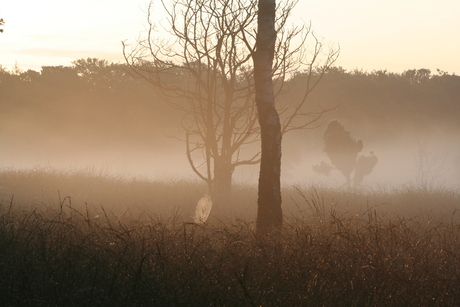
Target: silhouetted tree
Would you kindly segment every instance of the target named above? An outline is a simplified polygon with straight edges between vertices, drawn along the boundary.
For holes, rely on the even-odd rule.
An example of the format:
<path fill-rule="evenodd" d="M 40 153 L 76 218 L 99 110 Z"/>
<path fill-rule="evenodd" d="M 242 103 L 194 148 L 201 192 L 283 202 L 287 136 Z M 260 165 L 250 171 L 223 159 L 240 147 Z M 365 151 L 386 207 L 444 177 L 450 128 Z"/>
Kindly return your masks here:
<path fill-rule="evenodd" d="M 206 182 L 210 193 L 214 196 L 225 194 L 230 190 L 233 171 L 238 166 L 256 164 L 260 162 L 261 157 L 254 145 L 260 141 L 260 128 L 257 121 L 257 111 L 254 102 L 254 74 L 251 59 L 255 52 L 257 4 L 257 0 L 212 0 L 206 1 L 184 0 L 173 0 L 170 6 L 167 1 L 160 1 L 167 14 L 169 25 L 165 31 L 169 32 L 170 41 L 157 35 L 157 26 L 151 19 L 153 15 L 153 4 L 149 6 L 148 17 L 150 25 L 146 39 L 138 41 L 137 45 L 128 52 L 126 43 L 124 48 L 126 61 L 140 77 L 144 78 L 156 87 L 176 110 L 183 114 L 181 125 L 185 133 L 186 156 L 191 167 L 197 176 Z M 301 68 L 306 68 L 308 79 L 304 84 L 304 93 L 299 100 L 290 100 L 285 104 L 279 104 L 279 113 L 283 115 L 282 133 L 307 127 L 324 113 L 325 109 L 313 114 L 306 104 L 307 96 L 338 56 L 338 52 L 333 50 L 326 54 L 324 62 L 319 63 L 325 51 L 322 44 L 310 31 L 309 25 L 287 29 L 285 25 L 296 1 L 284 1 L 277 9 L 275 20 L 278 35 L 275 41 L 272 75 L 275 84 L 276 94 L 286 90 L 285 81 Z M 306 41 L 311 38 L 313 42 L 313 53 L 307 52 Z"/>
<path fill-rule="evenodd" d="M 128 72 L 129 69 L 126 64 L 122 64 L 110 63 L 109 61 L 95 58 L 87 58 L 85 59 L 79 59 L 72 62 L 73 68 L 85 83 L 87 88 L 92 91 L 114 91 L 119 88 L 124 86 L 124 84 L 129 84 L 133 85 L 133 77 Z"/>
<path fill-rule="evenodd" d="M 350 136 L 350 132 L 345 130 L 344 126 L 338 120 L 330 121 L 324 132 L 324 151 L 327 155 L 333 164 L 345 177 L 348 183 L 350 180 L 350 175 L 356 167 L 356 161 L 358 154 L 363 149 L 363 144 L 361 140 L 356 140 Z"/>
<path fill-rule="evenodd" d="M 276 33 L 275 28 L 275 18 L 276 4 L 275 0 L 259 0 L 258 9 L 258 22 L 256 44 L 256 49 L 253 57 L 254 65 L 255 97 L 261 131 L 261 157 L 258 192 L 257 233 L 264 234 L 272 230 L 280 230 L 282 225 L 283 218 L 281 204 L 280 180 L 281 168 L 281 128 L 280 119 L 275 106 L 275 99 L 273 90 L 272 71 L 273 61 L 275 50 Z"/>
<path fill-rule="evenodd" d="M 81 78 L 92 85 L 96 85 L 96 82 L 100 79 L 106 78 L 110 75 L 108 74 L 109 70 L 108 67 L 112 66 L 107 60 L 103 60 L 95 58 L 88 58 L 84 59 L 79 59 L 72 62 L 74 69 Z"/>
<path fill-rule="evenodd" d="M 351 181 L 350 177 L 353 171 L 354 173 L 354 187 L 358 187 L 362 183 L 364 176 L 370 174 L 378 161 L 377 157 L 371 152 L 370 156 L 360 155 L 358 158 L 358 154 L 363 148 L 363 142 L 360 140 L 356 140 L 350 136 L 350 132 L 346 130 L 344 126 L 337 120 L 332 120 L 329 123 L 324 132 L 324 150 L 333 165 L 343 174 L 346 179 L 346 185 L 349 186 Z M 323 162 L 319 165 L 312 166 L 314 171 L 328 176 L 333 167 Z"/>

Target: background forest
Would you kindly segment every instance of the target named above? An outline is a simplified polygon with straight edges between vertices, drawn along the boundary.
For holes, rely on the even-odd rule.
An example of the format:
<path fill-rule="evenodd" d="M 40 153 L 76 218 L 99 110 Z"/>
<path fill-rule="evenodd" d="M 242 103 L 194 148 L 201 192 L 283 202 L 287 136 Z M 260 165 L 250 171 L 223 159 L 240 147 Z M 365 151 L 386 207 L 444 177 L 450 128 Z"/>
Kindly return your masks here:
<path fill-rule="evenodd" d="M 143 80 L 134 78 L 126 65 L 111 63 L 104 60 L 89 58 L 75 61 L 69 66 L 43 66 L 40 72 L 0 69 L 0 167 L 30 167 L 48 165 L 59 167 L 98 166 L 118 168 L 127 173 L 146 176 L 183 175 L 189 171 L 182 141 L 185 132 L 179 128 L 181 119 L 177 112 L 163 101 L 153 87 Z M 312 111 L 321 108 L 334 108 L 308 129 L 285 135 L 283 150 L 283 179 L 289 181 L 329 180 L 313 173 L 311 166 L 327 159 L 324 153 L 322 140 L 326 124 L 333 119 L 338 119 L 355 138 L 363 140 L 365 152 L 374 151 L 380 160 L 375 170 L 365 183 L 399 183 L 398 178 L 404 183 L 431 174 L 434 180 L 454 186 L 460 181 L 460 121 L 460 76 L 441 71 L 433 72 L 427 69 L 409 70 L 399 74 L 385 71 L 346 71 L 338 66 L 329 70 L 309 97 L 308 104 Z M 299 71 L 288 80 L 288 90 L 277 96 L 277 103 L 281 104 L 302 94 L 305 75 Z M 237 179 L 247 182 L 257 177 L 257 167 L 234 173 Z M 337 186 L 343 184 L 343 177 L 328 179 Z M 404 169 L 415 172 L 410 175 L 402 174 Z"/>

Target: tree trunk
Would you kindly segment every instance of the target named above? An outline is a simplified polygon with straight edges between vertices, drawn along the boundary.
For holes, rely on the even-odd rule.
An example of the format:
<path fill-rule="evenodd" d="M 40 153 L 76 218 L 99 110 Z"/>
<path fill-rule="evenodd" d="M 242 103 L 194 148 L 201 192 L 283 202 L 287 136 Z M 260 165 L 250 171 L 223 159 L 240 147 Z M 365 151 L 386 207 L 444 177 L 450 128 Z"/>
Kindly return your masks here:
<path fill-rule="evenodd" d="M 217 205 L 223 202 L 221 201 L 227 199 L 231 193 L 232 181 L 233 170 L 230 161 L 226 161 L 222 157 L 215 161 L 214 170 L 214 174 L 213 187 L 211 195 L 213 200 Z"/>
<path fill-rule="evenodd" d="M 278 233 L 281 229 L 283 217 L 281 206 L 280 178 L 281 160 L 281 127 L 279 117 L 275 106 L 272 77 L 272 68 L 276 36 L 275 27 L 275 16 L 276 0 L 259 0 L 258 9 L 258 31 L 256 41 L 256 50 L 254 56 L 255 97 L 258 113 L 258 117 L 261 130 L 261 140 L 262 146 L 258 193 L 257 233 L 262 234 L 266 234 L 274 231 Z"/>

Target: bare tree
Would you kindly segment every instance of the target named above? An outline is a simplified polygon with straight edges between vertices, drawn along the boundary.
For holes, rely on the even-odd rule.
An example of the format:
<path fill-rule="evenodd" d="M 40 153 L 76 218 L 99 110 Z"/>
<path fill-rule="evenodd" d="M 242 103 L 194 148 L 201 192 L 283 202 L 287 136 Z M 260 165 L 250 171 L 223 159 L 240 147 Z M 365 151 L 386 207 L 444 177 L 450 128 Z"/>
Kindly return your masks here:
<path fill-rule="evenodd" d="M 147 10 L 149 26 L 145 37 L 138 40 L 136 46 L 130 47 L 124 42 L 124 53 L 126 61 L 137 75 L 147 80 L 160 90 L 161 97 L 183 114 L 182 126 L 185 136 L 186 154 L 192 170 L 208 184 L 209 191 L 215 196 L 230 190 L 233 171 L 238 166 L 260 163 L 260 151 L 253 145 L 260 141 L 260 129 L 257 119 L 257 110 L 254 104 L 255 91 L 251 58 L 256 53 L 257 16 L 257 0 L 174 0 L 170 6 L 162 0 L 160 9 L 166 12 L 167 23 L 155 23 L 152 18 L 157 9 L 151 2 Z M 279 112 L 283 118 L 282 133 L 307 127 L 318 119 L 327 109 L 313 112 L 307 108 L 307 96 L 338 56 L 338 50 L 332 50 L 320 59 L 320 55 L 325 52 L 321 41 L 311 33 L 309 25 L 285 29 L 288 18 L 297 1 L 285 1 L 277 9 L 275 20 L 278 35 L 275 41 L 272 72 L 275 88 L 275 96 L 288 89 L 285 82 L 301 68 L 306 69 L 308 76 L 305 94 L 299 101 L 292 101 L 279 105 Z M 313 51 L 309 53 L 305 44 L 310 38 L 313 42 Z"/>

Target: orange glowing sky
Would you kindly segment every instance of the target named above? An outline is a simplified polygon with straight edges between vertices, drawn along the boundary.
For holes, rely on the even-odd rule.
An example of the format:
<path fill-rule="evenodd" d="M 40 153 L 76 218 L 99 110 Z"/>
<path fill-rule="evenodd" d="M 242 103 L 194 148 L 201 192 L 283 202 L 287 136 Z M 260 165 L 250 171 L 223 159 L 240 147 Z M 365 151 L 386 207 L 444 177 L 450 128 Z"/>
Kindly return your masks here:
<path fill-rule="evenodd" d="M 350 70 L 357 68 L 369 71 L 376 69 L 386 69 L 393 72 L 401 72 L 407 69 L 420 68 L 428 68 L 434 72 L 437 68 L 452 73 L 460 74 L 460 62 L 458 58 L 460 51 L 460 19 L 458 15 L 460 11 L 460 1 L 454 0 L 300 0 L 296 8 L 292 21 L 296 24 L 311 21 L 313 30 L 328 43 L 340 45 L 341 54 L 336 64 Z M 116 62 L 123 62 L 121 40 L 133 42 L 145 28 L 146 22 L 145 10 L 149 0 L 82 0 L 78 1 L 64 0 L 19 0 L 3 2 L 0 7 L 0 18 L 5 19 L 4 33 L 0 35 L 0 64 L 10 70 L 16 63 L 21 69 L 39 70 L 42 65 L 70 65 L 73 60 L 81 58 L 94 57 Z"/>

